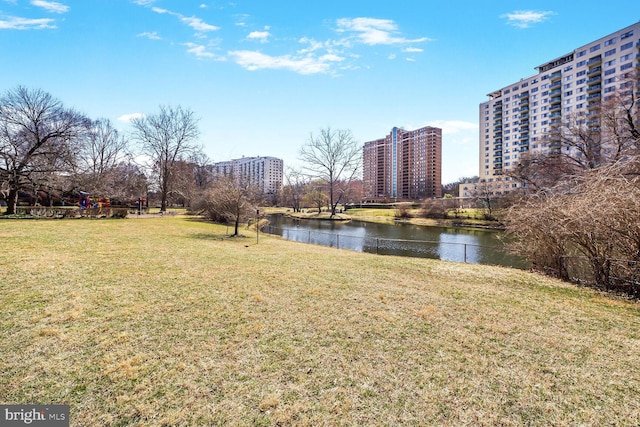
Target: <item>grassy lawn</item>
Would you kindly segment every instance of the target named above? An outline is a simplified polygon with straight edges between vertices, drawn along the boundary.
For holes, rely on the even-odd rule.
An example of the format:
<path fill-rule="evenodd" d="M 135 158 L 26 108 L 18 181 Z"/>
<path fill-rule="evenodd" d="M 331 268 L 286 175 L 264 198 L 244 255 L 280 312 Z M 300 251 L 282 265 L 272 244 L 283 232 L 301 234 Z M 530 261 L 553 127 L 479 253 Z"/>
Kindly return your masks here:
<path fill-rule="evenodd" d="M 251 232 L 244 238 L 225 238 L 226 229 L 178 215 L 159 218 L 114 220 L 0 220 L 2 282 L 0 286 L 0 403 L 66 403 L 71 405 L 71 426 L 116 425 L 399 425 L 586 425 L 640 425 L 640 306 L 518 270 L 417 259 L 379 256 L 291 242 L 263 234 L 257 246 Z"/>

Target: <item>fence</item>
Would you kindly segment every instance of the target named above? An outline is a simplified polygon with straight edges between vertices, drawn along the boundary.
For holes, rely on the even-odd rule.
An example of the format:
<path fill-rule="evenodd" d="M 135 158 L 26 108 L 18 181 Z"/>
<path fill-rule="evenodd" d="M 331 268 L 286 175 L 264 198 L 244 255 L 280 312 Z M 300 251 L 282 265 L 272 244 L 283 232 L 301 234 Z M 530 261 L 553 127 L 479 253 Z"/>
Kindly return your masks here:
<path fill-rule="evenodd" d="M 267 225 L 261 231 L 271 234 L 279 235 L 286 239 L 304 243 L 322 245 L 342 249 L 346 249 L 383 255 L 391 255 L 430 258 L 458 262 L 495 265 L 520 268 L 528 268 L 527 262 L 500 247 L 484 246 L 466 243 L 460 243 L 436 241 L 393 239 L 376 237 L 358 236 L 303 229 L 290 229 Z"/>
<path fill-rule="evenodd" d="M 561 261 L 562 271 L 548 271 L 548 273 L 573 283 L 598 289 L 620 293 L 636 298 L 640 298 L 640 262 L 631 260 L 608 258 L 591 258 L 584 256 L 562 256 Z"/>

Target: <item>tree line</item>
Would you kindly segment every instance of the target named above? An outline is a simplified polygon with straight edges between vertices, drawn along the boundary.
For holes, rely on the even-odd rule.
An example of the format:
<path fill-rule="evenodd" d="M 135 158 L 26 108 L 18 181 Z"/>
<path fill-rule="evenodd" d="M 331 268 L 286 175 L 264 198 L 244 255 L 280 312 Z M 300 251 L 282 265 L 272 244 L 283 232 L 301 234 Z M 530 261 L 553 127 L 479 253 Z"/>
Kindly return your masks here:
<path fill-rule="evenodd" d="M 36 203 L 42 200 L 73 203 L 80 192 L 107 198 L 113 201 L 133 201 L 155 195 L 161 211 L 166 211 L 171 203 L 180 203 L 219 221 L 243 221 L 260 204 L 288 204 L 298 210 L 304 204 L 323 207 L 328 204 L 333 215 L 339 204 L 345 202 L 359 182 L 361 148 L 349 130 L 321 129 L 318 135 L 311 134 L 299 153 L 303 166 L 298 170 L 288 169 L 285 186 L 267 199 L 261 191 L 242 182 L 241 177 L 215 177 L 211 161 L 198 143 L 199 134 L 198 119 L 192 110 L 178 106 L 160 106 L 158 112 L 134 118 L 131 122 L 132 131 L 124 135 L 107 118 L 92 119 L 63 103 L 44 90 L 19 86 L 0 95 L 0 199 L 6 202 L 6 214 L 15 214 L 19 198 L 27 196 Z"/>

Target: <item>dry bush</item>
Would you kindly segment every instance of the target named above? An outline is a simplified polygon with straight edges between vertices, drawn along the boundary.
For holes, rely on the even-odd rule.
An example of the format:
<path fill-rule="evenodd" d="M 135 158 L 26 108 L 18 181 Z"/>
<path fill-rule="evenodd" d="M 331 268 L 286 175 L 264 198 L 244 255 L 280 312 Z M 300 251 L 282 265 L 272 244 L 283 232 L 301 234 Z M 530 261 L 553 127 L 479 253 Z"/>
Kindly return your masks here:
<path fill-rule="evenodd" d="M 587 260 L 590 268 L 591 282 L 608 290 L 612 285 L 612 262 L 616 262 L 616 280 L 633 284 L 631 293 L 635 293 L 636 286 L 637 266 L 640 259 L 640 179 L 638 173 L 640 162 L 636 158 L 627 160 L 596 169 L 570 181 L 566 181 L 550 190 L 533 195 L 523 200 L 509 210 L 507 229 L 513 238 L 512 247 L 528 258 L 536 269 L 567 279 L 567 257 L 582 256 Z M 622 264 L 616 260 L 626 260 Z M 628 268 L 620 268 L 626 263 Z M 621 275 L 630 277 L 617 277 Z"/>

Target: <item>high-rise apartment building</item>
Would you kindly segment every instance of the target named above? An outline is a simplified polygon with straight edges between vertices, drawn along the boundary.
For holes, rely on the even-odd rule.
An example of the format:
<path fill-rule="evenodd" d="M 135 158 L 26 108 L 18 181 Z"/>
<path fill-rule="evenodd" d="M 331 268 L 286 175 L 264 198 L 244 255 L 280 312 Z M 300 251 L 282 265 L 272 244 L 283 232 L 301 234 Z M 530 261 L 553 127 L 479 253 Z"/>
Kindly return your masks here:
<path fill-rule="evenodd" d="M 365 197 L 370 200 L 389 199 L 409 199 L 413 200 L 436 197 L 442 197 L 441 173 L 442 155 L 442 129 L 434 127 L 424 127 L 416 130 L 410 131 L 394 127 L 388 136 L 383 138 L 365 143 L 363 150 L 363 178 L 365 190 Z"/>
<path fill-rule="evenodd" d="M 635 90 L 629 80 L 637 69 L 640 44 L 640 22 L 577 48 L 568 53 L 536 67 L 538 73 L 497 90 L 489 94 L 489 100 L 480 104 L 479 111 L 479 186 L 490 195 L 501 195 L 523 185 L 509 176 L 509 172 L 519 164 L 520 159 L 528 153 L 548 154 L 562 150 L 570 153 L 572 148 L 546 137 L 552 129 L 572 118 L 582 120 L 585 126 L 597 126 L 601 104 L 614 94 Z"/>
<path fill-rule="evenodd" d="M 275 194 L 281 189 L 283 180 L 283 160 L 273 157 L 242 157 L 244 158 L 215 163 L 213 165 L 213 172 L 217 175 L 231 175 L 243 183 L 260 188 L 264 194 Z"/>

